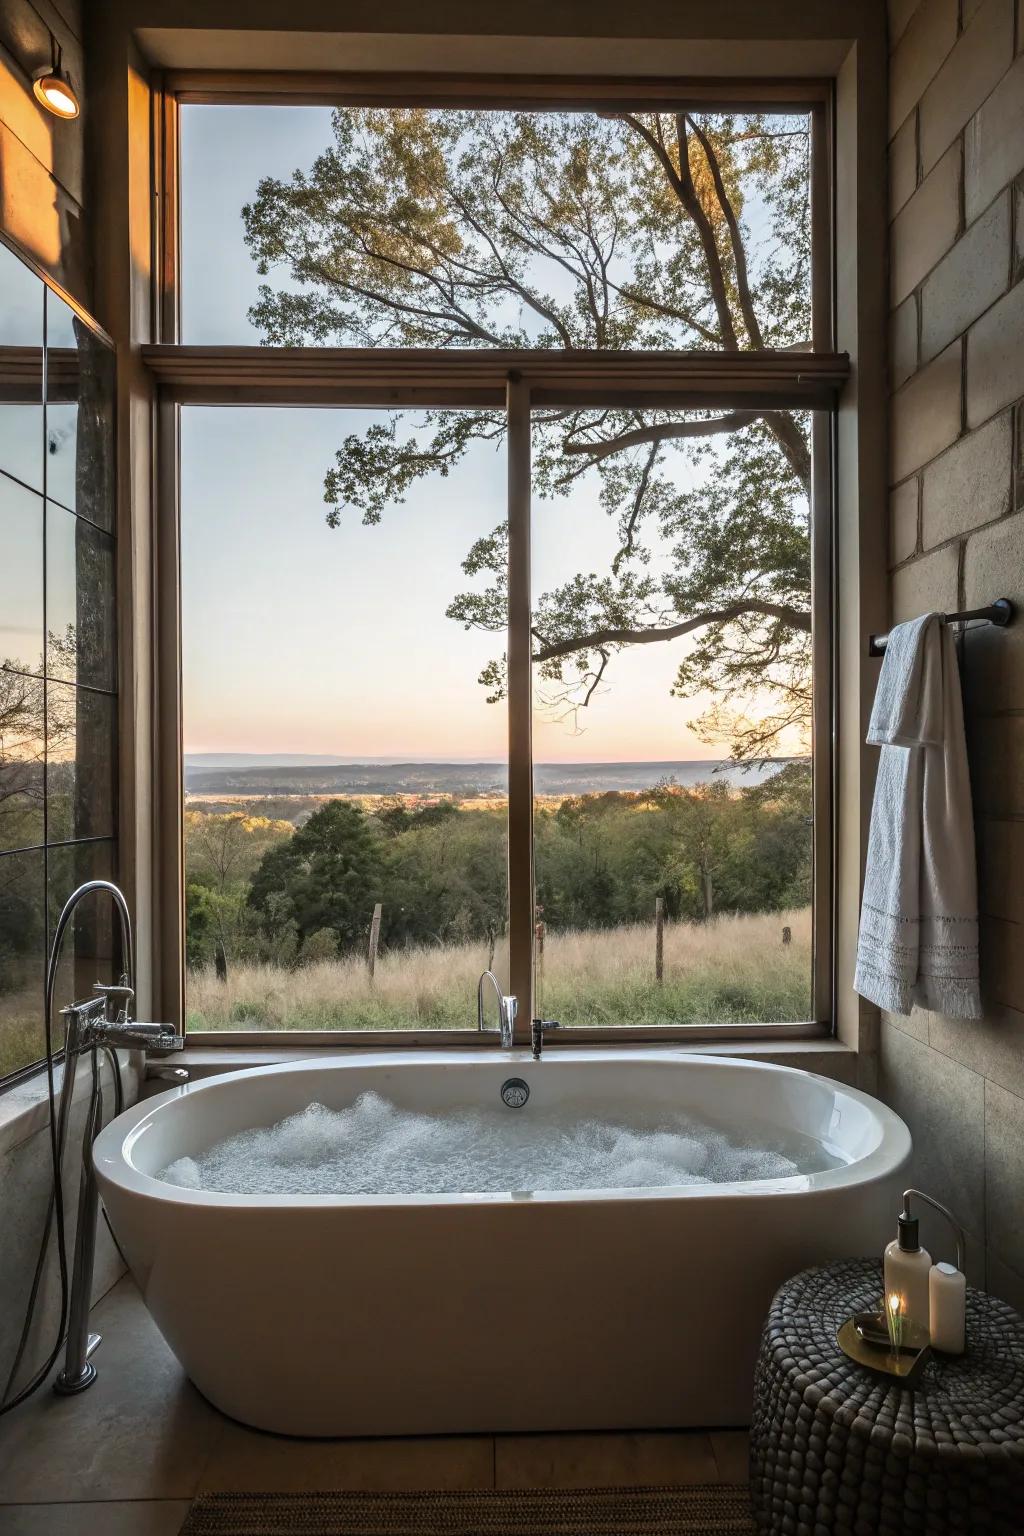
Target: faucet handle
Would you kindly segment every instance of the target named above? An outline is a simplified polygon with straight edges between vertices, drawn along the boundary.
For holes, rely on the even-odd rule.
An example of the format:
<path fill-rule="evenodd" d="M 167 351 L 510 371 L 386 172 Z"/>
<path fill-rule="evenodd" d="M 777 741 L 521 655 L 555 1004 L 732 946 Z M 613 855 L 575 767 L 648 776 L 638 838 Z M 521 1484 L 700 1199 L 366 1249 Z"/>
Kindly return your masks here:
<path fill-rule="evenodd" d="M 135 996 L 134 988 L 128 984 L 126 978 L 122 977 L 120 983 L 106 984 L 96 981 L 92 989 L 94 996 L 103 998 L 106 1006 L 107 1017 L 110 1023 L 127 1021 L 129 1006 Z M 117 1011 L 113 1014 L 111 1005 L 115 1005 Z"/>
<path fill-rule="evenodd" d="M 557 1021 L 534 1018 L 531 1022 L 531 1040 L 532 1052 L 534 1059 L 539 1060 L 542 1053 L 544 1032 L 562 1027 Z"/>

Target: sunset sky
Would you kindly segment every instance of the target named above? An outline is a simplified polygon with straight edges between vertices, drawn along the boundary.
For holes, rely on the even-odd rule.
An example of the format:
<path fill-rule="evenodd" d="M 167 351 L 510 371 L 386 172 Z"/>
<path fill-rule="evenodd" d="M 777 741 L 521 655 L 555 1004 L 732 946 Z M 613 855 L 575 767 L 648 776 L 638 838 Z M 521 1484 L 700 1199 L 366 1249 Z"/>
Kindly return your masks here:
<path fill-rule="evenodd" d="M 335 531 L 326 526 L 322 480 L 344 438 L 382 416 L 365 410 L 191 408 L 182 411 L 182 575 L 185 744 L 186 752 L 320 753 L 359 758 L 504 759 L 507 750 L 504 708 L 487 704 L 477 673 L 503 646 L 502 638 L 465 630 L 444 616 L 451 598 L 470 584 L 459 568 L 471 544 L 504 518 L 504 451 L 478 445 L 448 478 L 425 480 L 376 527 L 363 527 L 356 511 Z M 242 239 L 241 209 L 261 175 L 287 176 L 310 163 L 331 137 L 327 108 L 187 108 L 182 112 L 184 340 L 237 343 L 258 341 L 245 315 L 260 282 Z M 705 746 L 687 725 L 709 701 L 681 702 L 668 694 L 686 641 L 621 654 L 608 670 L 608 689 L 583 713 L 581 734 L 537 711 L 534 758 L 543 761 L 669 760 L 721 757 L 723 749 Z M 597 476 L 566 500 L 535 504 L 534 589 L 539 592 L 582 571 L 607 571 L 615 546 L 614 526 L 597 503 Z"/>

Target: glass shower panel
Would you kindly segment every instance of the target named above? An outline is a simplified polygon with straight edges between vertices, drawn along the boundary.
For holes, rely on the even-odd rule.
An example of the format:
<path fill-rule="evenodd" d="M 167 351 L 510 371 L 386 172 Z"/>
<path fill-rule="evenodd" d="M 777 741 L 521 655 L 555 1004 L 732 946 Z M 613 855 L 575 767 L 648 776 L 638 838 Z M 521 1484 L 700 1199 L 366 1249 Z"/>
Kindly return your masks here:
<path fill-rule="evenodd" d="M 0 470 L 38 491 L 44 490 L 43 417 L 43 353 L 45 284 L 10 250 L 0 242 Z"/>

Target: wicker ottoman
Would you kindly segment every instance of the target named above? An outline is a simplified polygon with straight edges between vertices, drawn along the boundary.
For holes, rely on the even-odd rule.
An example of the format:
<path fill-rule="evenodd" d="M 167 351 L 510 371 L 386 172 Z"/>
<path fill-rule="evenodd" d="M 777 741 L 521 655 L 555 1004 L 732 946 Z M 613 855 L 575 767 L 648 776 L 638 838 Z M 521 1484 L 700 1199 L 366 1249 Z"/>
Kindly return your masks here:
<path fill-rule="evenodd" d="M 967 1353 L 957 1359 L 933 1357 L 915 1391 L 888 1384 L 849 1361 L 836 1344 L 837 1328 L 851 1313 L 878 1305 L 883 1288 L 880 1261 L 849 1260 L 805 1271 L 784 1284 L 773 1300 L 763 1335 L 757 1368 L 751 1442 L 751 1495 L 759 1531 L 787 1536 L 905 1536 L 973 1532 L 994 1536 L 1021 1536 L 1024 1531 L 1024 1322 L 1011 1308 L 981 1292 L 967 1290 Z"/>

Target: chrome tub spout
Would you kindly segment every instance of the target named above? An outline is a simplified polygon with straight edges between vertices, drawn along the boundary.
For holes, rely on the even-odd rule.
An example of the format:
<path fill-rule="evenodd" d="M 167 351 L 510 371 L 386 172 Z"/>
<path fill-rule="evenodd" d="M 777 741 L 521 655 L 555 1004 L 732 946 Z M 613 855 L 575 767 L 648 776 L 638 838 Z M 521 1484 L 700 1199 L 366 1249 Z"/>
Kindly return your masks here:
<path fill-rule="evenodd" d="M 484 995 L 487 982 L 491 983 L 498 1000 L 500 1041 L 502 1048 L 512 1049 L 514 1041 L 514 1025 L 518 1006 L 516 997 L 503 994 L 500 984 L 492 970 L 486 970 L 479 979 L 477 994 L 477 1010 L 478 1032 L 490 1032 L 484 1021 Z"/>

